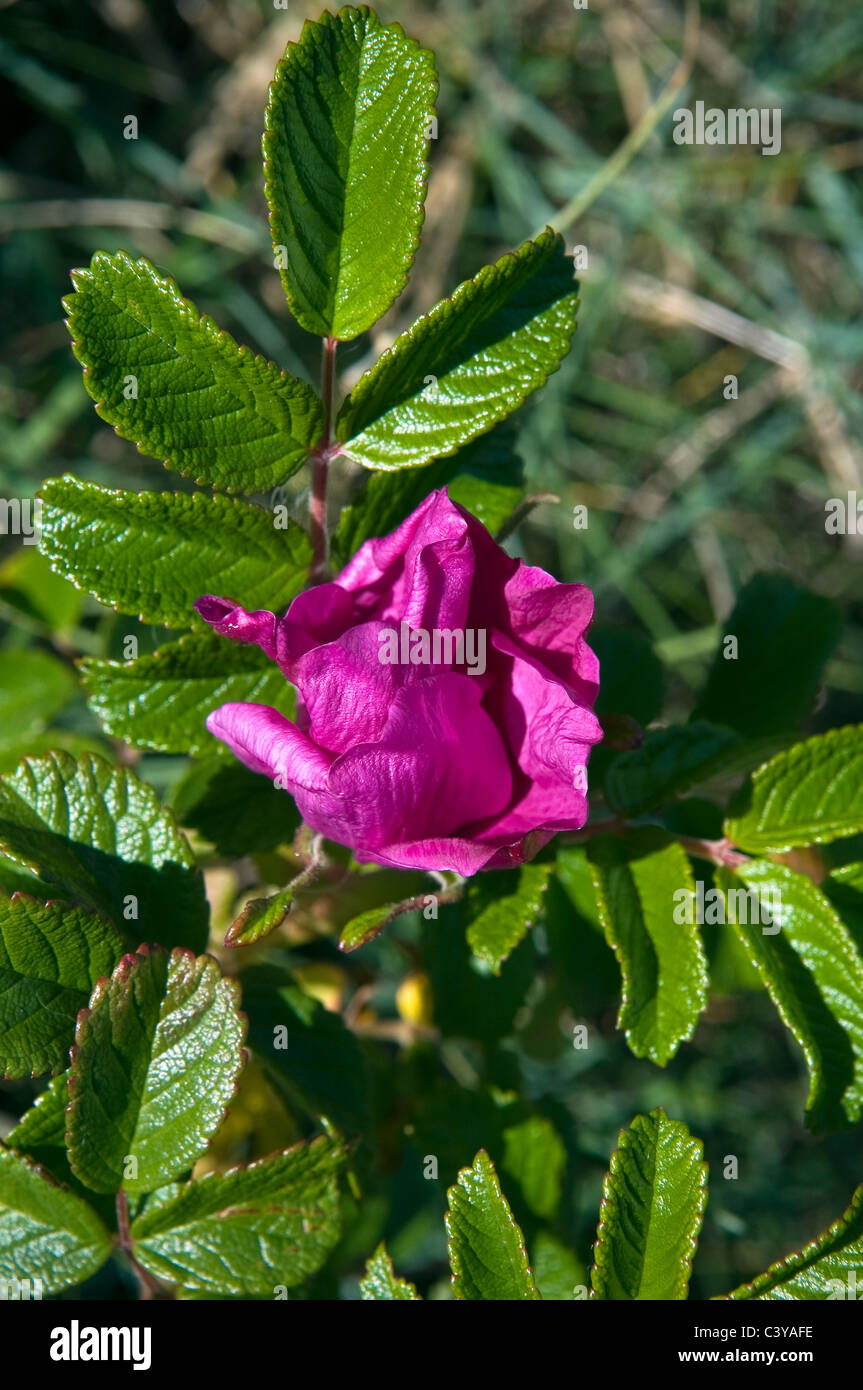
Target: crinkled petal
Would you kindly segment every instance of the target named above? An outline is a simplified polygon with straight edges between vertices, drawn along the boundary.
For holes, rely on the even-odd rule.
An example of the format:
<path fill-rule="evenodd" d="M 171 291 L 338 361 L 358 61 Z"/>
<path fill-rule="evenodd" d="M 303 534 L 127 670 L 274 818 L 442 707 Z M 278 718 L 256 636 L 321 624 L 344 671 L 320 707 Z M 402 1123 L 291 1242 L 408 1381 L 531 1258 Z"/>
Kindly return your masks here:
<path fill-rule="evenodd" d="M 266 705 L 237 702 L 223 705 L 207 716 L 207 727 L 212 734 L 226 744 L 239 759 L 251 770 L 279 780 L 280 785 L 291 790 L 317 791 L 325 788 L 331 759 L 282 714 Z"/>
<path fill-rule="evenodd" d="M 276 658 L 276 619 L 274 614 L 266 610 L 248 611 L 230 599 L 209 595 L 197 599 L 193 606 L 198 613 L 218 635 L 246 644 L 257 644 L 271 660 Z"/>

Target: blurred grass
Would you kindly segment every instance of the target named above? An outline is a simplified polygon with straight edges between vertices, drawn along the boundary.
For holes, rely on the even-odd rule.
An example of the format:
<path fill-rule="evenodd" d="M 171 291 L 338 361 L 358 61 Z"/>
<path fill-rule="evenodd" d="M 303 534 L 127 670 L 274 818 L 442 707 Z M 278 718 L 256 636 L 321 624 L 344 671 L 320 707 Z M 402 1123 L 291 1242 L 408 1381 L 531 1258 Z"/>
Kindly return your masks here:
<path fill-rule="evenodd" d="M 863 488 L 863 313 L 863 12 L 852 0 L 703 3 L 689 80 L 673 104 L 782 107 L 782 151 L 772 158 L 749 149 L 674 146 L 670 110 L 612 180 L 603 173 L 676 71 L 684 44 L 684 8 L 667 0 L 593 0 L 585 12 L 562 0 L 411 0 L 377 7 L 435 50 L 442 79 L 426 228 L 410 287 L 382 324 L 340 353 L 346 384 L 420 311 L 573 202 L 585 205 L 566 242 L 587 248 L 579 329 L 569 361 L 522 417 L 528 491 L 555 491 L 562 501 L 537 507 L 519 540 L 529 560 L 594 588 L 601 619 L 646 633 L 669 668 L 667 719 L 687 713 L 736 590 L 757 569 L 777 570 L 842 603 L 846 624 L 813 728 L 863 719 L 863 588 L 860 538 L 825 535 L 824 500 Z M 124 488 L 185 486 L 98 421 L 69 348 L 60 306 L 70 271 L 99 248 L 149 256 L 226 329 L 294 372 L 316 378 L 318 345 L 291 322 L 271 260 L 258 152 L 267 84 L 281 51 L 319 4 L 291 0 L 287 13 L 262 0 L 97 0 L 0 3 L 0 68 L 11 96 L 0 176 L 0 263 L 5 330 L 0 369 L 0 494 L 31 497 L 43 477 L 65 472 Z M 636 1110 L 663 1103 L 707 1140 L 713 1197 L 694 1291 L 707 1296 L 756 1271 L 839 1215 L 861 1173 L 853 1135 L 815 1142 L 802 1131 L 802 1068 L 766 999 L 724 1000 L 665 1074 L 633 1060 L 612 1025 L 613 1001 L 594 989 L 603 1042 L 586 1064 L 562 1042 L 540 1044 L 540 999 L 520 1036 L 516 1072 L 561 1129 L 578 1179 L 568 1195 L 567 1228 L 587 1257 L 601 1175 L 618 1130 Z M 45 576 L 33 551 L 0 537 L 0 634 L 4 653 L 33 644 L 66 662 L 82 651 L 119 655 L 120 634 L 138 629 L 144 651 L 158 639 Z M 437 1198 L 420 1193 L 397 1154 L 373 1198 L 400 1239 L 399 1252 L 428 1283 L 442 1272 Z M 79 698 L 45 719 L 65 738 L 105 746 Z M 393 994 L 404 959 L 384 948 L 363 964 Z M 144 757 L 140 770 L 162 787 L 177 775 L 178 761 Z M 721 1182 L 724 1154 L 741 1154 L 740 1182 Z M 573 530 L 572 507 L 588 504 L 588 530 Z M 738 377 L 739 400 L 723 400 L 723 378 Z M 138 117 L 139 139 L 122 138 L 127 115 Z"/>

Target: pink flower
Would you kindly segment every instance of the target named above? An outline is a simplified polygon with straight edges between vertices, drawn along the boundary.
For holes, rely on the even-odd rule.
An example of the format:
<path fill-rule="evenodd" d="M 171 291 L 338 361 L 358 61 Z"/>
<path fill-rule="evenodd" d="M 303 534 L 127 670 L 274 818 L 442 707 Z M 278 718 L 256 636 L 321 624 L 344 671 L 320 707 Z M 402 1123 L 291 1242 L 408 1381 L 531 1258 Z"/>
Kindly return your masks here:
<path fill-rule="evenodd" d="M 390 536 L 366 542 L 336 579 L 300 594 L 280 620 L 268 611 L 249 612 L 228 599 L 204 596 L 194 606 L 214 631 L 235 641 L 257 643 L 299 692 L 295 724 L 267 705 L 227 703 L 208 715 L 207 726 L 242 762 L 290 790 L 307 825 L 352 849 L 358 861 L 471 875 L 482 869 L 510 866 L 528 860 L 558 831 L 582 827 L 587 814 L 585 769 L 591 746 L 603 737 L 592 707 L 598 688 L 598 661 L 583 637 L 594 613 L 591 591 L 583 585 L 559 583 L 544 571 L 508 557 L 479 522 L 440 490 L 432 493 Z"/>

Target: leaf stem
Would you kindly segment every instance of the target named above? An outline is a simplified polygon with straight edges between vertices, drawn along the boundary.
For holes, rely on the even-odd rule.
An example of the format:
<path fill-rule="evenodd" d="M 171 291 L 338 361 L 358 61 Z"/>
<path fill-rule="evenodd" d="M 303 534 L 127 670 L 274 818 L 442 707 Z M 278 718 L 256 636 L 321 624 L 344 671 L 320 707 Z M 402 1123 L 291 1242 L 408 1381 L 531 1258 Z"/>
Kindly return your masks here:
<path fill-rule="evenodd" d="M 312 482 L 310 502 L 310 530 L 313 548 L 313 555 L 309 576 L 311 583 L 318 583 L 325 579 L 328 559 L 327 503 L 327 486 L 329 467 L 333 454 L 333 439 L 332 432 L 334 403 L 336 355 L 338 339 L 328 337 L 323 340 L 321 390 L 324 412 L 324 428 L 322 438 L 312 457 Z"/>
<path fill-rule="evenodd" d="M 127 1193 L 122 1188 L 116 1193 L 115 1204 L 119 1241 L 119 1245 L 129 1260 L 139 1283 L 139 1295 L 142 1302 L 164 1297 L 161 1285 L 136 1260 L 133 1253 L 133 1243 L 131 1239 Z"/>

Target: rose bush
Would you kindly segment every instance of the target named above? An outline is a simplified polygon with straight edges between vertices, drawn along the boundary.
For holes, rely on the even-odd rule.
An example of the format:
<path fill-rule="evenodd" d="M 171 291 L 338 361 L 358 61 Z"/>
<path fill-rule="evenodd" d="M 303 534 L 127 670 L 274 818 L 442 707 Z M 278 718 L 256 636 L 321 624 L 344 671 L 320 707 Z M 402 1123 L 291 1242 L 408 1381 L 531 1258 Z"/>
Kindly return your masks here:
<path fill-rule="evenodd" d="M 216 632 L 235 641 L 258 644 L 298 690 L 295 723 L 266 705 L 227 703 L 209 714 L 207 726 L 246 765 L 290 791 L 310 828 L 352 848 L 358 860 L 406 868 L 455 871 L 464 876 L 530 859 L 556 831 L 581 828 L 587 818 L 586 767 L 591 747 L 603 736 L 592 707 L 598 690 L 598 661 L 584 638 L 593 614 L 592 592 L 583 585 L 559 583 L 543 570 L 507 556 L 477 519 L 449 499 L 445 489 L 432 493 L 389 537 L 367 541 L 337 578 L 299 594 L 281 619 L 267 611 L 250 612 L 226 597 L 204 596 L 194 607 Z M 434 658 L 433 634 L 481 633 L 485 670 Z M 403 626 L 430 639 L 412 644 L 408 662 L 384 661 L 385 643 Z"/>

